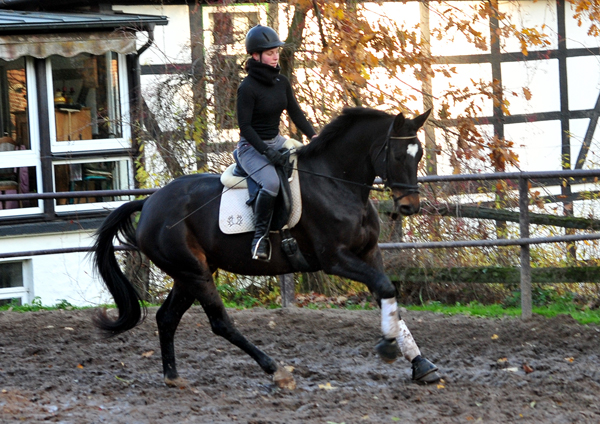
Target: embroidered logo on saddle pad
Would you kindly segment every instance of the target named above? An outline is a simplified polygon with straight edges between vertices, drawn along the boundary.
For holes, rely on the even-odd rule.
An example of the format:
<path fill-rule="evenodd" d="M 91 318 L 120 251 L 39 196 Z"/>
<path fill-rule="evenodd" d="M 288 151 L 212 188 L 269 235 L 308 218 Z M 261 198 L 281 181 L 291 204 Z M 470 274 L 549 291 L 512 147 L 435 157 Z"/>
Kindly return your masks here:
<path fill-rule="evenodd" d="M 249 200 L 249 194 L 245 178 L 236 176 L 232 173 L 236 165 L 232 164 L 221 176 L 221 181 L 224 186 L 221 198 L 219 214 L 219 222 L 220 230 L 226 234 L 236 234 L 254 231 L 254 215 L 252 207 L 245 203 Z M 300 192 L 300 187 L 297 168 L 297 157 L 295 153 L 291 154 L 290 159 L 293 169 L 289 182 L 292 196 L 292 209 L 286 228 L 293 228 L 300 221 L 302 206 Z M 292 139 L 288 139 L 283 146 L 292 150 L 303 145 L 297 141 Z"/>

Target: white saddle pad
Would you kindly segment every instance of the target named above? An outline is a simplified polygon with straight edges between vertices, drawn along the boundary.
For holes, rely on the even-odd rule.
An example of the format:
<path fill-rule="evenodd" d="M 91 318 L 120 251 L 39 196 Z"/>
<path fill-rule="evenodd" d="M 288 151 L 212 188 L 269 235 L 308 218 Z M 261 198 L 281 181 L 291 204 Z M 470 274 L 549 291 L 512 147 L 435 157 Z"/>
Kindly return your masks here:
<path fill-rule="evenodd" d="M 254 220 L 252 207 L 246 204 L 249 198 L 249 193 L 246 184 L 238 183 L 231 184 L 231 180 L 227 183 L 236 187 L 224 187 L 221 198 L 219 216 L 219 222 L 220 230 L 226 234 L 235 234 L 254 231 Z M 293 228 L 300 220 L 302 208 L 300 192 L 300 187 L 297 168 L 297 156 L 293 154 L 290 161 L 293 167 L 293 171 L 289 181 L 292 198 L 292 210 L 286 228 Z M 235 163 L 228 168 L 221 179 L 228 178 L 225 174 L 232 174 Z"/>

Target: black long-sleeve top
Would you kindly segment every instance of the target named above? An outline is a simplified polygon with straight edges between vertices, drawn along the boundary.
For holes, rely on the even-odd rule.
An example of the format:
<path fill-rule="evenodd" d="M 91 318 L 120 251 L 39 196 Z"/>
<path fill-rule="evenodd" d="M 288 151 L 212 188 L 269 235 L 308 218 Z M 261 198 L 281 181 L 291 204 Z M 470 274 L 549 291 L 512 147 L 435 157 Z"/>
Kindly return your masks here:
<path fill-rule="evenodd" d="M 279 66 L 275 67 L 261 63 L 251 58 L 248 62 L 248 75 L 239 86 L 237 93 L 237 117 L 241 135 L 255 148 L 262 154 L 268 147 L 264 140 L 268 140 L 278 136 L 281 116 L 285 109 L 294 123 L 309 139 L 316 134 L 312 126 L 308 121 L 299 106 L 293 93 L 291 85 L 288 79 L 279 73 Z"/>

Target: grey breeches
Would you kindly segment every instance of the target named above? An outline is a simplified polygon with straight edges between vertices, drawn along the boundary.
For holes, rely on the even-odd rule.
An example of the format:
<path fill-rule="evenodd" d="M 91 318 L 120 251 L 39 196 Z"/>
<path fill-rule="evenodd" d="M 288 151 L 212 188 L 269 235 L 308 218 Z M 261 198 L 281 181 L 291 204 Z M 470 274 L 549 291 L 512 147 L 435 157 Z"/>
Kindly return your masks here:
<path fill-rule="evenodd" d="M 249 174 L 251 178 L 259 184 L 263 190 L 273 196 L 278 194 L 280 186 L 279 178 L 274 167 L 265 156 L 260 153 L 249 143 L 242 137 L 238 143 L 237 149 L 238 151 L 238 159 L 243 169 Z M 285 137 L 280 135 L 270 140 L 264 140 L 268 146 L 276 150 L 282 147 L 286 139 Z"/>

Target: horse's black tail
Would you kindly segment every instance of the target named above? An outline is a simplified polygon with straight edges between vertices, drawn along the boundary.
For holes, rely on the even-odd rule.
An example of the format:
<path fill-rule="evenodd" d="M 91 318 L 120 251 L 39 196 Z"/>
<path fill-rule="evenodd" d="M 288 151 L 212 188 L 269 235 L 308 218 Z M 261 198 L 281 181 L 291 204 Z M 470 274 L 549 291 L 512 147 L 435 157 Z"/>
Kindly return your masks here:
<path fill-rule="evenodd" d="M 109 335 L 115 335 L 133 328 L 146 318 L 146 307 L 140 304 L 141 298 L 136 289 L 123 273 L 116 259 L 113 243 L 115 238 L 128 245 L 137 249 L 135 238 L 135 230 L 131 216 L 135 212 L 141 211 L 145 199 L 127 203 L 114 210 L 105 220 L 97 231 L 94 246 L 94 262 L 96 270 L 102 278 L 107 288 L 110 292 L 118 308 L 118 316 L 116 320 L 109 317 L 105 310 L 99 311 L 93 320 L 95 325 Z M 119 239 L 120 234 L 124 239 Z"/>

